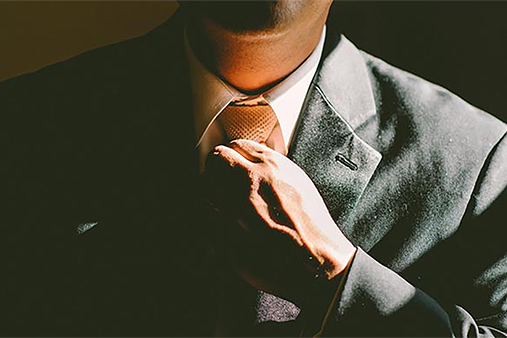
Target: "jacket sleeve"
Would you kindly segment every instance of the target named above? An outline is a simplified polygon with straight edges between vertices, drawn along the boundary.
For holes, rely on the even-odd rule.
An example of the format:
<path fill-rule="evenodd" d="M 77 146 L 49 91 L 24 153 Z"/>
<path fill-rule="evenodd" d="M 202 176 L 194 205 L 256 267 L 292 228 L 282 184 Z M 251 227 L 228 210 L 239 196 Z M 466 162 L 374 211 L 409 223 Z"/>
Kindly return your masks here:
<path fill-rule="evenodd" d="M 507 337 L 507 250 L 506 241 L 507 227 L 505 220 L 507 193 L 507 142 L 505 135 L 491 153 L 480 175 L 466 213 L 462 221 L 458 240 L 450 239 L 455 255 L 451 258 L 445 257 L 435 258 L 445 262 L 446 271 L 435 271 L 446 276 L 458 275 L 457 280 L 450 277 L 443 279 L 455 284 L 445 286 L 451 288 L 460 288 L 459 278 L 472 286 L 467 294 L 461 293 L 459 297 L 451 296 L 446 300 L 435 299 L 410 283 L 397 273 L 382 265 L 359 247 L 345 280 L 330 308 L 318 335 L 327 336 L 427 336 L 450 337 Z"/>

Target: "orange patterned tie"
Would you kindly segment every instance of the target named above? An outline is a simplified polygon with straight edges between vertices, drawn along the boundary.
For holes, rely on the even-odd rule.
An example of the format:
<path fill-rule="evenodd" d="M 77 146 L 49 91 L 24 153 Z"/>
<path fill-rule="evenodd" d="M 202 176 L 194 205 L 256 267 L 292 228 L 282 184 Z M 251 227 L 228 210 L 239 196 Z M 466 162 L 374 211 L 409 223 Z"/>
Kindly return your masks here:
<path fill-rule="evenodd" d="M 262 143 L 266 143 L 277 122 L 277 118 L 273 110 L 267 103 L 263 105 L 230 105 L 225 108 L 223 112 L 219 115 L 218 120 L 221 124 L 229 140 L 240 139 L 246 139 Z"/>

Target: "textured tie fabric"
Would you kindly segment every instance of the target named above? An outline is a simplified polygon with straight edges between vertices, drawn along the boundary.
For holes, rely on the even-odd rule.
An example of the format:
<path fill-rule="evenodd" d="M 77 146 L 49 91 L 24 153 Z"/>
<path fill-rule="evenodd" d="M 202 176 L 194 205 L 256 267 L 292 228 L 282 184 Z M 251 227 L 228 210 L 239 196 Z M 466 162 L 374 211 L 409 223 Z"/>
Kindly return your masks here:
<path fill-rule="evenodd" d="M 257 330 L 259 330 L 254 310 L 259 302 L 259 292 L 236 275 L 236 274 L 229 272 L 220 274 L 216 289 L 219 294 L 215 311 L 216 319 L 215 336 L 259 336 Z M 284 148 L 283 137 L 280 130 L 275 130 L 278 120 L 274 111 L 269 104 L 262 103 L 254 105 L 237 105 L 231 104 L 224 109 L 216 119 L 222 128 L 228 141 L 239 139 L 246 139 L 265 144 L 274 149 L 273 139 L 278 139 L 279 148 L 282 152 Z M 262 299 L 260 321 L 266 317 L 267 321 L 273 318 L 268 315 L 272 315 L 270 299 L 268 295 Z"/>
<path fill-rule="evenodd" d="M 269 105 L 265 104 L 263 105 L 230 105 L 225 108 L 223 112 L 219 115 L 218 120 L 222 126 L 229 140 L 240 139 L 246 139 L 265 144 L 278 121 L 274 111 Z"/>

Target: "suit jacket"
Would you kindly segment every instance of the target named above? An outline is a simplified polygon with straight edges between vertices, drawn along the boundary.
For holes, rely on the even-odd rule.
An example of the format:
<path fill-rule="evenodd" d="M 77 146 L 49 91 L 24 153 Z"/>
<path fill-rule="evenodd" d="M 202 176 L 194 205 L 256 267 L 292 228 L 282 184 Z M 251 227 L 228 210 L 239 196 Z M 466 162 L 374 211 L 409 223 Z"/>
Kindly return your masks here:
<path fill-rule="evenodd" d="M 230 335 L 282 335 L 315 334 L 326 318 L 322 334 L 337 336 L 489 336 L 507 329 L 507 267 L 504 212 L 507 161 L 506 124 L 475 108 L 453 94 L 360 51 L 329 23 L 323 58 L 308 93 L 288 156 L 312 178 L 337 225 L 359 249 L 338 295 L 314 308 L 301 308 L 291 302 L 249 287 L 229 274 L 228 270 L 213 260 L 208 243 L 216 235 L 199 206 L 199 185 L 192 119 L 188 72 L 183 46 L 183 16 L 179 14 L 145 36 L 95 50 L 72 59 L 0 84 L 1 194 L 1 335 L 161 336 L 206 336 L 214 334 L 217 302 L 223 306 Z M 231 284 L 222 292 L 216 291 L 219 278 Z"/>

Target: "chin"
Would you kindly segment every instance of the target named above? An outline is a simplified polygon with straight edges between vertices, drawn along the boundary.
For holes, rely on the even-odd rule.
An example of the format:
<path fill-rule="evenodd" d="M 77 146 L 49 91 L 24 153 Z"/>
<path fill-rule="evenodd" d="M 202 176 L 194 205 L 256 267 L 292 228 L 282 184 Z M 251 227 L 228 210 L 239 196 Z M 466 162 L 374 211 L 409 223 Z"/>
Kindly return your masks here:
<path fill-rule="evenodd" d="M 293 23 L 304 18 L 307 15 L 315 11 L 316 7 L 321 7 L 327 3 L 325 1 L 305 0 L 259 0 L 255 1 L 184 1 L 180 2 L 181 7 L 191 16 L 207 20 L 228 30 L 236 32 L 271 31 L 281 30 L 285 29 Z"/>

